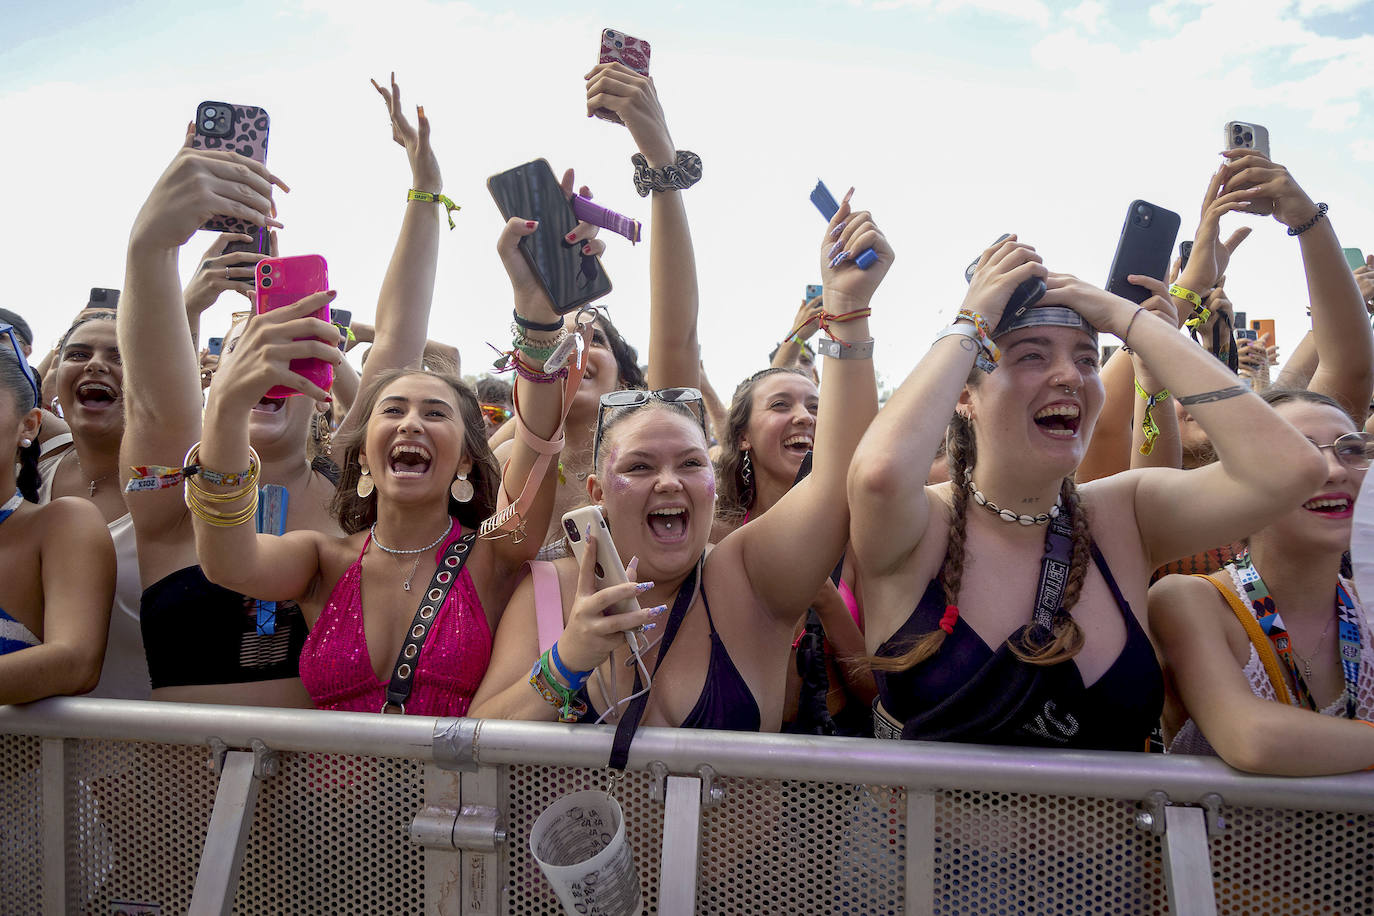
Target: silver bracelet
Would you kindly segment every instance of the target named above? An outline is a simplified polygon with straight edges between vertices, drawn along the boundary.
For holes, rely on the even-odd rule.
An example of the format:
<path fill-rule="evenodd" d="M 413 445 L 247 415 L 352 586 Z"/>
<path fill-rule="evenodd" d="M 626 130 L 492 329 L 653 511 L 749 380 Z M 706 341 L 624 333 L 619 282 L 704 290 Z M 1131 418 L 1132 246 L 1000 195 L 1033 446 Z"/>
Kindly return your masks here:
<path fill-rule="evenodd" d="M 874 338 L 869 338 L 863 341 L 843 342 L 828 338 L 821 338 L 818 342 L 816 349 L 818 355 L 833 359 L 871 359 L 874 351 Z"/>
<path fill-rule="evenodd" d="M 973 341 L 977 346 L 976 366 L 983 372 L 989 374 L 996 368 L 996 364 L 984 348 L 977 330 L 975 326 L 968 322 L 960 322 L 956 321 L 939 332 L 931 345 L 946 337 L 953 336 L 964 336 Z"/>

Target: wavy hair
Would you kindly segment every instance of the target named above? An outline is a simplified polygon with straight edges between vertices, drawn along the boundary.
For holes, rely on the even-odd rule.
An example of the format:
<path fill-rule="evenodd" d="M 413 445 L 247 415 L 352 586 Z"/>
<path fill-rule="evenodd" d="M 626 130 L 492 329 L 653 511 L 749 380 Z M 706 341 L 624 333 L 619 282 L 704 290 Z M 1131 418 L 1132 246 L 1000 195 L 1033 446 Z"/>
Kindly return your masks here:
<path fill-rule="evenodd" d="M 755 480 L 744 480 L 743 465 L 745 451 L 741 449 L 739 443 L 752 417 L 754 391 L 762 380 L 778 374 L 789 373 L 811 381 L 810 375 L 796 367 L 769 367 L 753 374 L 737 386 L 728 411 L 725 431 L 718 431 L 719 456 L 716 463 L 718 500 L 717 515 L 724 519 L 740 520 L 752 508 L 756 495 Z"/>

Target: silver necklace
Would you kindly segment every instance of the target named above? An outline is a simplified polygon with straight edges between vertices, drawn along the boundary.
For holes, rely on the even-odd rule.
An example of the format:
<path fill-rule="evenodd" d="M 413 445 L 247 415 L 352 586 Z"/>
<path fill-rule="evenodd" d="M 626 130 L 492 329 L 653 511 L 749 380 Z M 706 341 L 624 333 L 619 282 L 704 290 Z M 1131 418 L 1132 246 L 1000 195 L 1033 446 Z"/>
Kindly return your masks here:
<path fill-rule="evenodd" d="M 1055 505 L 1046 513 L 1041 513 L 1033 516 L 1016 513 L 1010 509 L 1002 508 L 989 500 L 985 496 L 975 485 L 970 470 L 965 472 L 965 484 L 977 504 L 984 507 L 1004 521 L 1011 523 L 1018 523 L 1024 526 L 1040 525 L 1047 524 L 1059 515 L 1062 507 L 1062 495 L 1057 496 Z"/>
<path fill-rule="evenodd" d="M 116 472 L 112 471 L 98 478 L 90 479 L 89 484 L 88 497 L 93 499 L 97 484 L 111 477 Z M 84 473 L 84 469 L 79 456 L 73 448 L 73 453 L 76 457 L 78 467 L 81 472 L 82 476 L 89 476 Z"/>
<path fill-rule="evenodd" d="M 450 519 L 450 524 L 441 535 L 428 545 L 413 549 L 401 549 L 388 547 L 379 540 L 376 534 L 376 523 L 374 522 L 370 529 L 371 540 L 378 548 L 391 555 L 406 556 L 414 556 L 415 560 L 409 573 L 403 581 L 403 589 L 410 592 L 413 578 L 418 568 L 421 556 L 425 552 L 434 548 L 447 537 L 452 530 L 454 520 Z"/>
<path fill-rule="evenodd" d="M 1318 653 L 1336 618 L 1334 615 L 1328 622 L 1308 657 L 1303 657 L 1292 644 L 1290 635 L 1290 647 L 1295 655 L 1303 663 L 1305 679 L 1309 681 L 1313 678 L 1312 660 Z"/>

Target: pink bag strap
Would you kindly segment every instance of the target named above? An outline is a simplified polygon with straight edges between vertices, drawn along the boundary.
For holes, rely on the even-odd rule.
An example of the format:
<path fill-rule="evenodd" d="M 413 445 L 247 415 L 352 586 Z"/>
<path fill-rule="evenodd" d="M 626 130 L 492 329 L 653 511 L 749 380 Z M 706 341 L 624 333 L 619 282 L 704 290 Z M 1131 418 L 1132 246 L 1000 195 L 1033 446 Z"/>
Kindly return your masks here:
<path fill-rule="evenodd" d="M 553 563 L 545 561 L 529 561 L 527 565 L 530 571 L 534 589 L 540 650 L 541 655 L 550 649 L 563 631 L 564 625 L 561 598 L 561 588 L 557 571 Z"/>

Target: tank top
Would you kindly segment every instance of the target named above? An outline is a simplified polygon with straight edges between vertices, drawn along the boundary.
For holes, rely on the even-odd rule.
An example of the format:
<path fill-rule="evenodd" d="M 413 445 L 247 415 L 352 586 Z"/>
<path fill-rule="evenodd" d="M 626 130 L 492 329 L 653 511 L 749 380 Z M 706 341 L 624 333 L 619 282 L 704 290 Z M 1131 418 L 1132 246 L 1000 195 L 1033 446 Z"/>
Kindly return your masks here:
<path fill-rule="evenodd" d="M 1093 684 L 1085 685 L 1074 661 L 1047 666 L 1030 664 L 1015 657 L 1005 642 L 994 650 L 960 617 L 936 655 L 903 672 L 875 671 L 880 703 L 890 717 L 906 724 L 901 737 L 1038 747 L 1140 751 L 1159 720 L 1164 700 L 1163 676 L 1150 641 L 1127 603 L 1096 545 L 1091 546 L 1092 558 L 1107 584 L 1125 624 L 1127 640 L 1117 658 Z M 932 580 L 911 616 L 877 651 L 879 656 L 903 655 L 916 640 L 937 628 L 947 602 L 938 579 Z"/>
<path fill-rule="evenodd" d="M 318 621 L 307 636 L 299 658 L 299 675 L 317 708 L 348 711 L 379 712 L 384 704 L 389 679 L 379 680 L 373 668 L 364 630 L 361 585 L 361 561 L 372 538 L 369 534 L 358 557 L 334 587 Z M 430 627 L 415 673 L 411 695 L 405 707 L 408 714 L 432 716 L 465 716 L 490 661 L 492 638 L 485 614 L 468 570 L 463 568 Z M 463 534 L 460 525 L 454 524 L 450 533 L 436 549 L 436 562 L 452 542 Z"/>

